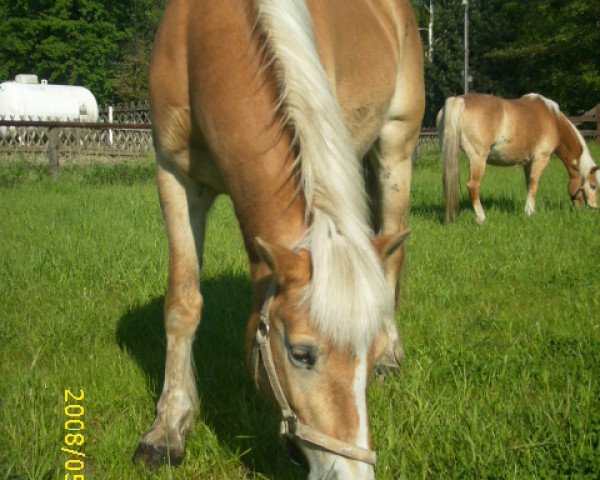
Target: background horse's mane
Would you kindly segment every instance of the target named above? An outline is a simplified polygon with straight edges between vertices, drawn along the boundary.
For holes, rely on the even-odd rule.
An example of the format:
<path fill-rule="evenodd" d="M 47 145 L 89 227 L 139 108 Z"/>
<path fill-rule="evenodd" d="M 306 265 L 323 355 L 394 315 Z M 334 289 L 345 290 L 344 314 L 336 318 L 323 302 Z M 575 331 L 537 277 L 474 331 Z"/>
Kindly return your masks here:
<path fill-rule="evenodd" d="M 356 351 L 364 350 L 382 328 L 385 317 L 393 314 L 393 299 L 385 280 L 381 263 L 370 243 L 371 230 L 368 224 L 369 215 L 364 182 L 351 137 L 345 126 L 339 106 L 320 61 L 316 48 L 311 16 L 304 1 L 256 0 L 258 26 L 266 38 L 266 48 L 277 71 L 281 92 L 281 103 L 286 123 L 293 129 L 299 153 L 297 160 L 300 187 L 306 198 L 309 229 L 297 247 L 311 250 L 313 277 L 305 296 L 315 326 L 339 346 L 349 346 Z"/>
<path fill-rule="evenodd" d="M 565 116 L 566 120 L 577 136 L 582 147 L 582 153 L 579 160 L 579 171 L 581 176 L 583 177 L 588 175 L 593 167 L 596 165 L 592 157 L 586 142 L 583 136 L 577 127 Z M 600 175 L 597 171 L 596 176 L 600 183 Z"/>
<path fill-rule="evenodd" d="M 568 117 L 561 112 L 559 106 L 556 102 L 536 93 L 531 93 L 523 96 L 525 97 L 538 98 L 544 102 L 548 109 L 552 111 L 560 118 L 562 117 L 569 126 L 578 139 L 579 142 L 582 148 L 582 152 L 579 161 L 579 171 L 581 176 L 583 177 L 589 174 L 591 168 L 595 166 L 595 163 L 592 158 L 585 140 L 579 130 L 568 118 Z"/>
<path fill-rule="evenodd" d="M 525 95 L 522 97 L 533 98 L 537 98 L 543 101 L 549 110 L 553 112 L 558 115 L 561 114 L 560 108 L 557 102 L 554 101 L 545 97 L 540 94 L 536 93 L 530 93 Z"/>

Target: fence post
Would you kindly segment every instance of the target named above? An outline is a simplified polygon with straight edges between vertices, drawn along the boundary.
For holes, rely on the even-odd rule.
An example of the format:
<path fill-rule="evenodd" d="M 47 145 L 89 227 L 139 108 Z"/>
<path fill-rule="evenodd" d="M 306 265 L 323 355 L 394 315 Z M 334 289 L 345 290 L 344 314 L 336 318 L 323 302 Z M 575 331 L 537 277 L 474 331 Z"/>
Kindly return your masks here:
<path fill-rule="evenodd" d="M 55 127 L 50 127 L 48 133 L 48 171 L 51 176 L 56 180 L 58 178 L 59 170 L 59 129 Z"/>
<path fill-rule="evenodd" d="M 420 157 L 420 141 L 418 141 L 414 149 L 411 157 L 412 165 L 416 165 L 419 163 Z"/>
<path fill-rule="evenodd" d="M 595 134 L 596 138 L 596 142 L 600 144 L 600 103 L 596 105 L 595 110 L 596 130 Z"/>
<path fill-rule="evenodd" d="M 112 105 L 108 107 L 108 123 L 113 123 L 114 119 L 113 114 L 113 107 Z M 109 128 L 108 133 L 108 142 L 111 147 L 113 144 L 113 130 Z"/>

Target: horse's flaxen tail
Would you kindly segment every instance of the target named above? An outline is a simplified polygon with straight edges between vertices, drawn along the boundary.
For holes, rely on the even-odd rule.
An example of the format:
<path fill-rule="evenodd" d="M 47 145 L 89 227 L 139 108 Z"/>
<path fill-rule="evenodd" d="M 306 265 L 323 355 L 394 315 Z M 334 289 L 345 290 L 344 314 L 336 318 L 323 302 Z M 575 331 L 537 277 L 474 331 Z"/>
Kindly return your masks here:
<path fill-rule="evenodd" d="M 370 243 L 369 211 L 360 163 L 354 150 L 352 138 L 345 125 L 341 110 L 318 54 L 311 15 L 304 0 L 255 0 L 258 17 L 258 26 L 266 39 L 266 47 L 277 72 L 281 91 L 281 104 L 287 124 L 293 131 L 299 152 L 298 165 L 300 187 L 306 199 L 309 230 L 299 247 L 309 249 L 312 257 L 312 280 L 306 295 L 312 318 L 320 330 L 329 336 L 338 345 L 349 345 L 358 350 L 371 342 L 374 337 L 381 329 L 385 317 L 393 314 L 393 297 L 387 286 L 380 261 Z"/>
<path fill-rule="evenodd" d="M 464 100 L 462 97 L 450 97 L 446 100 L 445 105 L 438 116 L 438 128 L 441 145 L 441 154 L 443 166 L 443 181 L 445 201 L 445 223 L 450 223 L 454 222 L 459 210 L 459 162 L 462 119 L 465 107 Z"/>

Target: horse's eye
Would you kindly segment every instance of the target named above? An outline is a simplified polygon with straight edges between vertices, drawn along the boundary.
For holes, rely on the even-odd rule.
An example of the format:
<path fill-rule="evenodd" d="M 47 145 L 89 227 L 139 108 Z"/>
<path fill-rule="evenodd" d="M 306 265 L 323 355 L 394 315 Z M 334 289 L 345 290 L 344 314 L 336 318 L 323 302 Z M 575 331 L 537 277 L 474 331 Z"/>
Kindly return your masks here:
<path fill-rule="evenodd" d="M 592 190 L 596 190 L 597 186 L 596 184 L 590 184 L 590 189 Z"/>
<path fill-rule="evenodd" d="M 290 345 L 289 349 L 290 357 L 292 362 L 295 366 L 307 369 L 311 369 L 314 365 L 316 361 L 316 357 L 315 348 L 307 345 Z"/>

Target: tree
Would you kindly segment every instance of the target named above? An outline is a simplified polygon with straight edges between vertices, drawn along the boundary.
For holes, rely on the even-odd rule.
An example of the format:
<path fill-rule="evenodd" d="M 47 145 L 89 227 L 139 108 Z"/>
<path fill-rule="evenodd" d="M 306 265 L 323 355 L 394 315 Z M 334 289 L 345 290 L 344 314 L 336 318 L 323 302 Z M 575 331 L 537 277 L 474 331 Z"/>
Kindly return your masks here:
<path fill-rule="evenodd" d="M 167 0 L 136 0 L 134 14 L 135 21 L 133 30 L 129 33 L 129 38 L 121 44 L 120 55 L 121 60 L 115 71 L 115 81 L 116 85 L 115 96 L 120 100 L 128 100 L 140 101 L 148 98 L 148 72 L 154 36 Z"/>
<path fill-rule="evenodd" d="M 532 0 L 528 2 L 507 1 L 503 8 L 505 14 L 515 26 L 516 37 L 513 42 L 496 48 L 487 55 L 488 61 L 512 67 L 498 72 L 498 81 L 504 85 L 512 84 L 515 92 L 524 93 L 535 91 L 555 100 L 560 104 L 563 111 L 573 113 L 590 108 L 600 102 L 600 2 L 590 2 L 582 0 Z"/>
<path fill-rule="evenodd" d="M 533 91 L 558 101 L 564 111 L 571 113 L 589 109 L 600 101 L 600 56 L 597 49 L 600 44 L 600 2 L 588 2 L 584 0 L 532 0 L 528 2 L 495 0 L 469 0 L 470 24 L 470 73 L 474 79 L 469 90 L 514 98 Z M 427 103 L 425 125 L 433 125 L 437 111 L 448 96 L 460 94 L 463 90 L 463 8 L 461 0 L 435 0 L 435 25 L 433 62 L 426 62 L 425 70 Z M 413 0 L 421 27 L 426 28 L 428 17 L 421 0 Z"/>
<path fill-rule="evenodd" d="M 89 88 L 101 102 L 110 98 L 115 87 L 112 72 L 116 63 L 119 43 L 124 37 L 124 32 L 117 27 L 115 20 L 122 16 L 119 2 L 104 2 L 97 0 L 16 0 L 12 1 L 2 0 L 0 11 L 5 19 L 0 25 L 0 78 L 12 78 L 18 73 L 33 73 L 54 83 L 77 84 Z"/>
<path fill-rule="evenodd" d="M 443 105 L 447 97 L 463 93 L 464 50 L 464 7 L 461 0 L 435 0 L 435 8 L 433 53 L 433 62 L 426 58 L 425 69 L 426 93 L 426 104 L 425 125 L 429 126 L 434 125 L 437 112 Z M 502 0 L 488 0 L 484 2 L 471 0 L 469 4 L 470 38 L 470 74 L 473 78 L 470 89 L 475 91 L 492 93 L 502 91 L 502 86 L 496 81 L 495 69 L 499 67 L 484 56 L 493 46 L 502 45 L 506 42 L 512 40 L 511 29 L 506 27 L 506 19 L 500 12 Z M 420 25 L 426 25 L 429 20 L 423 13 L 422 0 L 414 0 Z"/>

